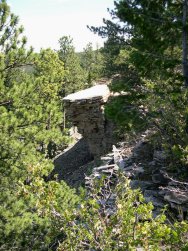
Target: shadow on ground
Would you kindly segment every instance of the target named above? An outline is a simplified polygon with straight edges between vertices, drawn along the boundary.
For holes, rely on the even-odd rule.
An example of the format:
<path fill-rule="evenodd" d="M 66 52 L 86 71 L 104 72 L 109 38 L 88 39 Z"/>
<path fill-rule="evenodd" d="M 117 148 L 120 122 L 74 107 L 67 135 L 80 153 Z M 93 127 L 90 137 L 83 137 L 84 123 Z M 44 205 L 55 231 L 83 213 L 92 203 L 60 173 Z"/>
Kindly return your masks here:
<path fill-rule="evenodd" d="M 86 140 L 82 138 L 75 145 L 65 152 L 57 156 L 54 161 L 54 169 L 50 175 L 48 180 L 53 179 L 54 175 L 57 175 L 58 179 L 66 181 L 67 184 L 74 187 L 78 187 L 84 180 L 85 175 L 83 174 L 87 172 L 87 166 L 83 167 L 85 165 L 93 160 L 93 157 L 89 150 L 89 147 Z"/>

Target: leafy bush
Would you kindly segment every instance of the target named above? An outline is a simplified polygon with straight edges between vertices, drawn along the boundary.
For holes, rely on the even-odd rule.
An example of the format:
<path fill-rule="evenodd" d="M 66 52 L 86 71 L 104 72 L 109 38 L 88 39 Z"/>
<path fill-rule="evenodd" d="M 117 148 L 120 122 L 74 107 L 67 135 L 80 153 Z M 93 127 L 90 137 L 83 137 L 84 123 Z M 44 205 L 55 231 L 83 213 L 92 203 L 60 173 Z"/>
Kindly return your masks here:
<path fill-rule="evenodd" d="M 119 180 L 117 185 L 113 187 L 108 185 L 110 183 L 108 179 L 103 178 L 102 180 L 96 182 L 90 194 L 84 195 L 82 202 L 79 208 L 68 211 L 66 210 L 64 215 L 66 220 L 63 223 L 62 231 L 63 231 L 66 237 L 59 247 L 58 251 L 69 250 L 91 250 L 95 251 L 126 250 L 137 250 L 138 246 L 144 250 L 150 250 L 154 251 L 161 250 L 187 250 L 188 232 L 188 222 L 175 222 L 173 225 L 169 224 L 164 212 L 155 218 L 152 215 L 153 205 L 150 203 L 145 203 L 143 196 L 139 190 L 132 190 L 129 185 L 130 181 L 122 175 L 119 175 Z M 111 207 L 109 202 L 113 198 L 114 207 Z"/>

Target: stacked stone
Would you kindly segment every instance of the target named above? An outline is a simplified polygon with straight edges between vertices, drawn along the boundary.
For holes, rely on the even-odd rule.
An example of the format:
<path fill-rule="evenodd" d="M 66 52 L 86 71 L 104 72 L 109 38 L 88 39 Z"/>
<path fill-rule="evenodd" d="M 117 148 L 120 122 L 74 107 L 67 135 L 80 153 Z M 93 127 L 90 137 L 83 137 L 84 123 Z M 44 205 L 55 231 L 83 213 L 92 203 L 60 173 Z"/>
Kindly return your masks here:
<path fill-rule="evenodd" d="M 111 127 L 112 129 L 111 122 L 107 121 L 104 115 L 104 105 L 107 101 L 110 94 L 108 87 L 105 85 L 99 85 L 74 94 L 72 94 L 64 98 L 65 103 L 66 115 L 69 120 L 73 123 L 73 125 L 78 127 L 78 132 L 87 140 L 90 150 L 93 155 L 95 160 L 99 160 L 101 155 L 110 150 L 113 142 L 111 142 L 112 134 Z"/>

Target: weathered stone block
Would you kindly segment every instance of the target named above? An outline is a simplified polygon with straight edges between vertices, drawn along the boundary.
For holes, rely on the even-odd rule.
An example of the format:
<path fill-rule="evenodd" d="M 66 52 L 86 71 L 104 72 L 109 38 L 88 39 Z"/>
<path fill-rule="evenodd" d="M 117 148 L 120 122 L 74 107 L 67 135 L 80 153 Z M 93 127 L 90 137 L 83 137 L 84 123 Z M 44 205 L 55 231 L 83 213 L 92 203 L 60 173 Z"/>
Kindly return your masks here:
<path fill-rule="evenodd" d="M 83 137 L 87 140 L 91 153 L 97 158 L 109 150 L 114 142 L 113 141 L 112 132 L 113 134 L 112 126 L 109 121 L 107 121 L 104 115 L 104 105 L 107 101 L 110 94 L 109 89 L 107 85 L 97 85 L 91 88 L 72 94 L 71 94 L 64 98 L 65 105 L 66 111 L 66 115 L 74 125 L 78 127 L 78 132 L 82 134 Z"/>

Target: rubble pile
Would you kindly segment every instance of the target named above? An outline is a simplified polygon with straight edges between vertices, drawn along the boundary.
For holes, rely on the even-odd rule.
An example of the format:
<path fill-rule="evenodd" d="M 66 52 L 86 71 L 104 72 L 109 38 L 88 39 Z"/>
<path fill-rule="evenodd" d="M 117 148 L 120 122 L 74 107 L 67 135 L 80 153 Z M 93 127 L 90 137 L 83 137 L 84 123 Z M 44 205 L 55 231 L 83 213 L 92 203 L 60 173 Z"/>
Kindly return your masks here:
<path fill-rule="evenodd" d="M 165 155 L 163 151 L 155 150 L 148 146 L 151 144 L 147 141 L 140 141 L 132 150 L 132 152 L 129 148 L 126 155 L 126 150 L 123 146 L 118 149 L 113 146 L 113 156 L 111 153 L 111 159 L 107 158 L 107 160 L 105 163 L 105 157 L 102 158 L 103 162 L 101 166 L 94 168 L 90 176 L 86 176 L 85 180 L 85 184 L 88 190 L 92 190 L 93 185 L 95 179 L 99 179 L 105 174 L 109 180 L 114 182 L 117 172 L 120 171 L 131 180 L 130 184 L 132 189 L 140 189 L 144 196 L 146 202 L 152 202 L 154 208 L 153 212 L 153 216 L 156 217 L 161 211 L 166 206 L 174 212 L 177 217 L 181 220 L 187 218 L 188 204 L 188 183 L 178 181 L 169 176 L 165 167 L 166 160 L 167 156 Z M 110 203 L 110 209 L 113 213 L 113 200 L 116 195 L 112 195 L 109 200 L 109 195 L 110 194 L 106 193 L 106 199 L 103 195 L 102 201 L 105 202 Z M 105 206 L 109 209 L 109 204 Z"/>

